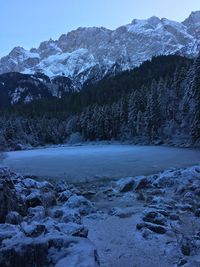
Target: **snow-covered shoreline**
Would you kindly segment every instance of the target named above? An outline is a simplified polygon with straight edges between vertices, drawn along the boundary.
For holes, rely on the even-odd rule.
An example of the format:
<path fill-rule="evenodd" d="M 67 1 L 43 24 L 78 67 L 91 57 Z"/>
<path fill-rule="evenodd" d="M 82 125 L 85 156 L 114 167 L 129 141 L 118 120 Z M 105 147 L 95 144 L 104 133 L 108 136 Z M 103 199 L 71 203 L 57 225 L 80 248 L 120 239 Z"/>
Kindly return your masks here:
<path fill-rule="evenodd" d="M 44 181 L 40 182 L 11 172 L 7 169 L 0 169 L 0 217 L 1 221 L 0 228 L 0 267 L 18 267 L 23 265 L 23 259 L 27 261 L 27 257 L 30 258 L 26 266 L 31 267 L 35 258 L 31 256 L 37 254 L 40 260 L 35 262 L 36 266 L 52 266 L 93 267 L 99 265 L 105 267 L 118 267 L 131 266 L 130 262 L 139 267 L 159 266 L 170 267 L 175 266 L 200 267 L 200 261 L 199 255 L 200 249 L 200 166 L 195 166 L 190 168 L 169 170 L 154 175 L 123 178 L 117 181 L 99 181 L 91 183 L 81 183 L 78 188 L 63 182 L 53 184 Z"/>

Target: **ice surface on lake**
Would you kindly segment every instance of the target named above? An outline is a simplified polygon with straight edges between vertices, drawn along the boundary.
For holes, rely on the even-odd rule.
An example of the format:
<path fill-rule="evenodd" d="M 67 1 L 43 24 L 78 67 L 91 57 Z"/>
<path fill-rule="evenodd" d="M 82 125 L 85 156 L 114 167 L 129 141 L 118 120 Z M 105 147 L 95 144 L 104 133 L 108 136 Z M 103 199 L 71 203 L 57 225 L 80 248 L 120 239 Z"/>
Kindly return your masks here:
<path fill-rule="evenodd" d="M 152 146 L 116 145 L 92 145 L 61 147 L 11 152 L 7 153 L 7 157 L 1 164 L 8 166 L 14 170 L 23 174 L 28 174 L 40 176 L 44 178 L 63 178 L 72 182 L 87 181 L 103 178 L 119 178 L 128 176 L 145 175 L 156 173 L 165 169 L 190 166 L 200 164 L 200 150 Z"/>

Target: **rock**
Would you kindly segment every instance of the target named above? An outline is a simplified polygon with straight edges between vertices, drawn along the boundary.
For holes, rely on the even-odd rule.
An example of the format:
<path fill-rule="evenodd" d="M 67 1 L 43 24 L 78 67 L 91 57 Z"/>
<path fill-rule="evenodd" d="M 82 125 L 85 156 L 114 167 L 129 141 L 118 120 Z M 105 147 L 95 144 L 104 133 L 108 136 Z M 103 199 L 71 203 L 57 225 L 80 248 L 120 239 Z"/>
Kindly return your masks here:
<path fill-rule="evenodd" d="M 71 191 L 70 190 L 66 190 L 58 194 L 58 201 L 63 202 L 67 201 L 72 195 Z"/>
<path fill-rule="evenodd" d="M 175 214 L 170 214 L 169 219 L 172 220 L 177 221 L 175 220 L 180 220 L 180 219 L 179 215 Z"/>
<path fill-rule="evenodd" d="M 50 191 L 46 192 L 42 192 L 41 197 L 42 205 L 46 207 L 48 207 L 53 206 L 57 204 L 57 201 L 55 193 L 56 192 Z"/>
<path fill-rule="evenodd" d="M 73 195 L 73 196 L 69 198 L 65 205 L 66 206 L 68 206 L 70 208 L 77 209 L 80 213 L 82 215 L 87 215 L 95 211 L 95 209 L 91 202 L 86 199 L 85 197 L 81 196 Z"/>
<path fill-rule="evenodd" d="M 67 190 L 68 190 L 69 186 L 63 181 L 59 181 L 61 182 L 56 183 L 55 187 L 55 191 L 58 193 L 61 193 Z"/>
<path fill-rule="evenodd" d="M 181 246 L 181 250 L 182 254 L 186 256 L 190 256 L 191 252 L 191 247 L 189 242 L 187 241 L 189 240 L 183 240 Z"/>
<path fill-rule="evenodd" d="M 48 266 L 48 242 L 45 241 L 47 240 L 40 240 L 40 242 L 31 242 L 27 244 L 20 244 L 20 242 L 17 246 L 18 249 L 15 249 L 15 247 L 0 249 L 0 267 L 20 267 L 24 266 L 29 267 L 33 267 L 33 263 L 35 267 L 39 267 Z"/>
<path fill-rule="evenodd" d="M 61 262 L 68 265 L 63 266 L 68 266 L 78 267 L 85 266 L 92 267 L 99 266 L 98 255 L 92 243 L 86 239 L 88 232 L 85 227 L 81 226 L 73 230 L 71 238 L 64 232 L 59 232 L 51 229 L 48 234 L 44 225 L 37 225 L 32 232 L 28 232 L 26 236 L 20 231 L 21 228 L 3 224 L 4 228 L 0 227 L 0 242 L 2 239 L 1 233 L 7 238 L 1 248 L 0 246 L 0 267 L 20 267 L 24 266 L 31 267 L 35 266 L 40 267 L 62 266 Z"/>
<path fill-rule="evenodd" d="M 80 237 L 87 238 L 88 234 L 88 229 L 85 227 L 83 227 L 77 231 L 76 232 L 72 234 L 72 236 L 76 236 Z"/>
<path fill-rule="evenodd" d="M 152 231 L 146 228 L 143 228 L 142 230 L 142 234 L 143 238 L 148 239 L 152 237 Z"/>
<path fill-rule="evenodd" d="M 153 195 L 164 195 L 165 194 L 165 190 L 161 189 L 154 189 L 150 191 L 150 194 Z"/>
<path fill-rule="evenodd" d="M 133 189 L 135 182 L 133 177 L 127 177 L 129 178 L 125 178 L 120 180 L 116 183 L 117 189 L 120 192 L 127 192 L 133 190 Z"/>
<path fill-rule="evenodd" d="M 42 204 L 42 199 L 41 194 L 37 191 L 35 191 L 33 192 L 26 197 L 26 204 L 28 208 L 31 207 L 41 206 Z"/>
<path fill-rule="evenodd" d="M 193 207 L 191 204 L 181 204 L 183 205 L 179 205 L 181 210 L 184 211 L 191 211 L 192 212 L 194 208 Z"/>
<path fill-rule="evenodd" d="M 143 177 L 139 179 L 138 180 L 136 183 L 135 190 L 138 191 L 144 189 L 146 189 L 152 187 L 152 184 L 150 180 L 146 177 Z"/>
<path fill-rule="evenodd" d="M 177 266 L 182 266 L 186 264 L 187 262 L 187 260 L 183 258 L 181 258 L 177 264 Z"/>
<path fill-rule="evenodd" d="M 93 190 L 90 190 L 82 192 L 82 195 L 87 197 L 94 196 L 97 192 Z"/>
<path fill-rule="evenodd" d="M 105 194 L 108 195 L 108 194 L 112 194 L 113 193 L 113 189 L 111 188 L 107 188 L 102 191 L 104 195 Z"/>
<path fill-rule="evenodd" d="M 165 217 L 169 217 L 170 216 L 170 212 L 169 212 L 165 210 L 158 209 L 157 212 L 161 214 Z"/>
<path fill-rule="evenodd" d="M 166 218 L 161 214 L 155 211 L 145 211 L 144 214 L 143 220 L 146 222 L 150 222 L 154 224 L 163 225 L 167 224 L 166 223 Z"/>
<path fill-rule="evenodd" d="M 165 234 L 167 230 L 166 229 L 166 228 L 160 225 L 157 225 L 149 223 L 140 223 L 136 225 L 136 227 L 139 231 L 140 230 L 144 228 L 146 228 L 152 231 L 153 232 L 157 233 L 158 234 Z"/>
<path fill-rule="evenodd" d="M 4 223 L 6 219 L 7 214 L 11 211 L 19 211 L 19 200 L 16 194 L 13 181 L 10 179 L 9 174 L 10 173 L 6 172 L 1 176 L 0 177 L 0 200 L 0 223 Z"/>
<path fill-rule="evenodd" d="M 196 217 L 200 217 L 200 208 L 199 208 L 195 210 L 195 215 Z"/>
<path fill-rule="evenodd" d="M 118 217 L 122 219 L 124 218 L 128 218 L 132 216 L 134 214 L 135 214 L 134 208 L 128 207 L 126 208 L 113 208 L 110 213 L 112 215 L 118 216 Z"/>
<path fill-rule="evenodd" d="M 45 192 L 51 191 L 51 190 L 55 191 L 54 186 L 50 183 L 46 181 L 39 181 L 41 182 L 37 182 L 37 188 L 40 189 L 41 189 Z"/>
<path fill-rule="evenodd" d="M 79 238 L 80 241 L 77 240 L 77 237 L 73 237 L 76 238 L 75 240 L 71 240 L 71 242 L 68 241 L 68 244 L 63 243 L 63 247 L 68 247 L 67 253 L 64 254 L 64 256 L 60 253 L 63 257 L 58 257 L 58 260 L 54 266 L 57 267 L 63 267 L 67 266 L 74 267 L 97 267 L 100 265 L 99 262 L 99 258 L 96 250 L 91 243 L 84 238 Z"/>
<path fill-rule="evenodd" d="M 31 237 L 37 237 L 45 233 L 47 230 L 45 226 L 46 225 L 42 225 L 38 224 L 39 225 L 36 225 L 32 231 L 28 233 L 26 233 L 26 236 Z"/>
<path fill-rule="evenodd" d="M 17 225 L 21 223 L 23 218 L 22 217 L 18 212 L 12 211 L 7 214 L 5 222 L 9 224 L 12 224 Z"/>
<path fill-rule="evenodd" d="M 173 171 L 169 170 L 170 171 L 166 171 L 161 174 L 160 175 L 153 183 L 154 186 L 161 188 L 165 188 L 172 187 L 178 183 L 177 180 L 177 176 L 179 175 L 177 172 L 177 174 L 172 170 Z"/>
<path fill-rule="evenodd" d="M 6 224 L 0 224 L 0 246 L 2 242 L 3 241 L 7 239 L 9 239 L 16 235 L 16 234 L 20 232 L 19 226 L 8 224 L 4 223 Z"/>
<path fill-rule="evenodd" d="M 44 207 L 42 206 L 38 206 L 34 207 L 30 207 L 28 210 L 28 212 L 27 216 L 31 218 L 33 218 L 31 219 L 35 221 L 37 220 L 41 220 L 45 218 L 46 216 L 46 212 Z"/>
<path fill-rule="evenodd" d="M 66 212 L 63 216 L 61 220 L 61 222 L 63 222 L 67 223 L 72 222 L 77 224 L 81 224 L 81 217 L 79 213 L 75 211 L 71 210 L 71 211 Z"/>
<path fill-rule="evenodd" d="M 54 187 L 48 182 L 38 182 L 30 178 L 25 178 L 11 173 L 7 170 L 0 169 L 0 217 L 2 224 L 0 222 L 0 267 L 20 267 L 24 266 L 29 267 L 45 267 L 59 266 L 86 267 L 95 267 L 99 265 L 97 253 L 92 243 L 87 239 L 88 231 L 83 225 L 81 221 L 81 215 L 89 214 L 96 210 L 91 202 L 82 196 L 74 195 L 74 192 L 80 192 L 73 187 L 63 187 L 59 189 L 59 193 L 55 191 Z M 56 196 L 60 196 L 60 200 L 66 200 L 65 206 L 57 206 Z"/>
<path fill-rule="evenodd" d="M 63 217 L 64 213 L 63 209 L 58 208 L 58 209 L 53 210 L 51 213 L 51 215 L 52 217 L 57 219 Z"/>
<path fill-rule="evenodd" d="M 185 193 L 183 197 L 186 199 L 189 198 L 190 199 L 194 198 L 194 193 L 190 191 L 186 193 Z"/>
<path fill-rule="evenodd" d="M 29 189 L 32 188 L 37 188 L 37 182 L 34 180 L 30 178 L 26 178 L 25 180 L 24 178 L 22 182 L 25 187 Z"/>

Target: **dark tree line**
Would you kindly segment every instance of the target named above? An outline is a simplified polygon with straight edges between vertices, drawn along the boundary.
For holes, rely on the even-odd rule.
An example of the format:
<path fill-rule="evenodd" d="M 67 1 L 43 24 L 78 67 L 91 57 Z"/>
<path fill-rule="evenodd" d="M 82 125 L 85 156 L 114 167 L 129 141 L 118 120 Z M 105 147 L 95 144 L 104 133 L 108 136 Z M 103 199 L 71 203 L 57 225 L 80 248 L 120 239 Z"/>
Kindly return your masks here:
<path fill-rule="evenodd" d="M 179 145 L 183 144 L 188 145 L 200 144 L 200 56 L 193 61 L 188 59 L 176 56 L 154 58 L 151 62 L 146 62 L 140 67 L 132 71 L 128 71 L 114 77 L 105 78 L 94 86 L 90 85 L 84 88 L 80 93 L 68 94 L 62 99 L 41 100 L 31 104 L 18 106 L 2 112 L 0 118 L 0 147 L 14 147 L 19 143 L 35 146 L 39 145 L 64 143 L 75 133 L 79 133 L 84 140 L 109 140 L 113 139 L 124 140 L 128 140 L 141 143 L 171 143 Z"/>

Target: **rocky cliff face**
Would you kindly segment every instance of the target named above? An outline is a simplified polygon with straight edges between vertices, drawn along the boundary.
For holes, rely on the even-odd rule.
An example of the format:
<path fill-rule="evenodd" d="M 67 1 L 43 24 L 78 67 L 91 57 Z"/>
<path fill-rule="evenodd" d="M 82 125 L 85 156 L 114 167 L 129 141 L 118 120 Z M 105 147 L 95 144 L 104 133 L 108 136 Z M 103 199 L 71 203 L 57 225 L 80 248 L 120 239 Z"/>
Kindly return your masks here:
<path fill-rule="evenodd" d="M 0 73 L 11 72 L 21 72 L 31 74 L 37 72 L 41 72 L 50 77 L 61 75 L 65 76 L 71 79 L 73 89 L 80 89 L 86 81 L 91 80 L 95 81 L 99 80 L 109 73 L 110 74 L 133 68 L 139 65 L 146 60 L 158 55 L 178 54 L 192 57 L 198 54 L 200 39 L 200 11 L 192 13 L 185 21 L 181 23 L 169 20 L 164 18 L 152 17 L 146 20 L 140 20 L 134 19 L 130 24 L 120 27 L 113 31 L 103 28 L 91 27 L 93 28 L 81 28 L 62 35 L 59 39 L 55 41 L 51 39 L 40 44 L 38 48 L 34 48 L 28 51 L 21 47 L 16 47 L 6 56 L 0 59 Z"/>

